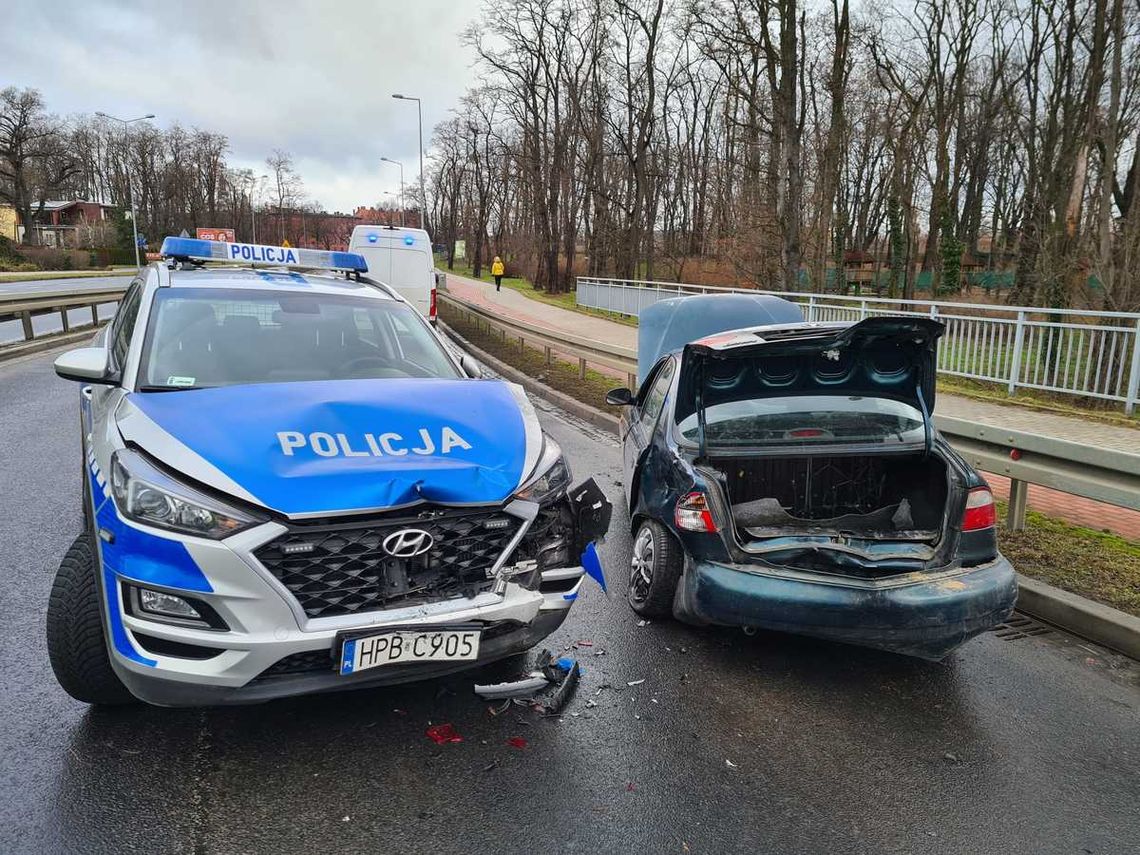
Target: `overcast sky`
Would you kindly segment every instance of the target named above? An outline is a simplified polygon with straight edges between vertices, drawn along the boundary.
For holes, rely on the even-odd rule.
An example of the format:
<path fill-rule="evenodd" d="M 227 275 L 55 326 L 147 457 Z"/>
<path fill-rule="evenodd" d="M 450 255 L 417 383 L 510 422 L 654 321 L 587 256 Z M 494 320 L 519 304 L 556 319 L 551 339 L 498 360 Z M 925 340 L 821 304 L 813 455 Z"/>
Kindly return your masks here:
<path fill-rule="evenodd" d="M 152 113 L 161 127 L 175 123 L 226 134 L 230 142 L 229 163 L 265 172 L 264 159 L 274 147 L 292 152 L 309 196 L 330 210 L 346 211 L 381 200 L 383 191 L 398 189 L 398 169 L 378 161 L 382 155 L 404 162 L 405 181 L 413 186 L 418 178 L 416 104 L 390 98 L 396 92 L 423 98 L 424 147 L 428 149 L 432 127 L 446 117 L 472 79 L 472 53 L 459 43 L 459 33 L 479 14 L 479 0 L 325 0 L 194 0 L 182 4 L 161 0 L 7 0 L 0 33 L 0 88 L 10 85 L 40 89 L 51 111 L 63 115 L 100 111 L 126 118 Z"/>

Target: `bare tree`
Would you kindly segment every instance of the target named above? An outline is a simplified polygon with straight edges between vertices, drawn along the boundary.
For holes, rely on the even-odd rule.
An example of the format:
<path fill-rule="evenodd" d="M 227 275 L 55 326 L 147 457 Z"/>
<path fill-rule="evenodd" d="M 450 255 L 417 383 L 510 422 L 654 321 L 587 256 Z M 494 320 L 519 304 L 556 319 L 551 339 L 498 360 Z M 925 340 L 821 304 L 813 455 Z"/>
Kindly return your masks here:
<path fill-rule="evenodd" d="M 0 91 L 0 199 L 12 205 L 25 225 L 24 242 L 31 245 L 39 241 L 34 224 L 43 211 L 46 200 L 64 188 L 71 177 L 78 173 L 79 166 L 71 151 L 62 121 L 47 114 L 40 93 L 32 89 L 19 90 L 10 86 Z"/>
<path fill-rule="evenodd" d="M 273 197 L 277 211 L 279 238 L 283 243 L 285 235 L 286 212 L 298 207 L 303 198 L 303 185 L 300 177 L 296 172 L 291 154 L 276 148 L 266 160 L 273 189 Z"/>

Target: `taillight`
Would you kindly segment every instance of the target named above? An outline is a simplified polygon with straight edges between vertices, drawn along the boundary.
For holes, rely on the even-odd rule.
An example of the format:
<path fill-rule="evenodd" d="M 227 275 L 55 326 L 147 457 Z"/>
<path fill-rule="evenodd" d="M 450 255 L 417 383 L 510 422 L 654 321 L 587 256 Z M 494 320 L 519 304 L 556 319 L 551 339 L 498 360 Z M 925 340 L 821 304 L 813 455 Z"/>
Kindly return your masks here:
<path fill-rule="evenodd" d="M 437 317 L 437 290 L 435 286 L 432 286 L 430 294 L 429 318 L 434 319 Z"/>
<path fill-rule="evenodd" d="M 675 525 L 681 530 L 708 532 L 717 532 L 717 526 L 712 516 L 707 497 L 702 492 L 691 492 L 679 499 L 675 508 Z"/>
<path fill-rule="evenodd" d="M 980 487 L 971 490 L 968 495 L 962 522 L 962 531 L 975 531 L 994 527 L 996 522 L 996 516 L 994 500 L 991 492 L 988 488 Z"/>

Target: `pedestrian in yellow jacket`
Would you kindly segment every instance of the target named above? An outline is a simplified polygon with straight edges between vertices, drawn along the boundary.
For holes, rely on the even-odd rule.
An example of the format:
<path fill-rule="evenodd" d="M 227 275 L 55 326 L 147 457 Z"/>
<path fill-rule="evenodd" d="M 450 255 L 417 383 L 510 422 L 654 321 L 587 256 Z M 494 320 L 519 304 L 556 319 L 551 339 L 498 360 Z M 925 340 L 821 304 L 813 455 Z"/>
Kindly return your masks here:
<path fill-rule="evenodd" d="M 497 292 L 501 289 L 501 283 L 504 273 L 504 265 L 501 258 L 499 256 L 495 256 L 491 266 L 491 272 L 494 278 Z"/>

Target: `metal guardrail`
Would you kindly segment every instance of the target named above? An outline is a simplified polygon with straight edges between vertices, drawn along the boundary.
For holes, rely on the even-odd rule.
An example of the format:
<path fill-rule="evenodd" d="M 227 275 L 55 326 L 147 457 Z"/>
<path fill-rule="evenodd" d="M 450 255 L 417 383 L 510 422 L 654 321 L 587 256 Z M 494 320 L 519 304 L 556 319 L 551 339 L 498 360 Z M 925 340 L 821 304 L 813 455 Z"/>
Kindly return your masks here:
<path fill-rule="evenodd" d="M 937 318 L 948 326 L 940 347 L 938 370 L 943 374 L 1002 384 L 1011 397 L 1021 388 L 1122 402 L 1126 413 L 1131 415 L 1140 399 L 1140 314 L 1132 313 L 994 306 L 982 304 L 756 290 L 646 281 L 577 277 L 577 303 L 582 306 L 633 316 L 659 300 L 692 294 L 731 293 L 769 294 L 801 303 L 807 321 L 853 321 L 876 315 L 916 315 Z"/>
<path fill-rule="evenodd" d="M 528 342 L 542 346 L 547 364 L 551 364 L 554 353 L 560 353 L 577 359 L 580 379 L 585 379 L 588 364 L 596 364 L 624 373 L 630 386 L 636 386 L 637 359 L 635 350 L 561 332 L 549 328 L 536 326 L 498 315 L 478 305 L 441 292 L 436 296 L 439 304 L 461 314 L 469 321 L 499 332 L 504 340 L 509 337 L 516 339 L 521 347 Z"/>
<path fill-rule="evenodd" d="M 1028 483 L 1116 506 L 1140 510 L 1140 440 L 1137 454 L 1089 446 L 1066 440 L 935 414 L 935 423 L 941 433 L 970 464 L 983 471 L 1008 477 L 1012 483 L 1006 526 L 1014 530 L 1024 529 Z M 587 364 L 597 364 L 625 373 L 631 388 L 635 386 L 637 369 L 636 350 L 564 334 L 556 330 L 502 317 L 481 306 L 441 293 L 438 298 L 444 306 L 507 338 L 516 338 L 522 347 L 526 341 L 543 346 L 548 364 L 557 352 L 578 360 L 580 376 L 584 378 Z"/>
<path fill-rule="evenodd" d="M 114 312 L 107 311 L 105 316 L 100 315 L 100 307 L 119 302 L 126 290 L 126 286 L 113 287 L 71 292 L 51 292 L 0 293 L 0 322 L 17 321 L 21 324 L 23 339 L 0 343 L 0 359 L 4 358 L 6 349 L 11 351 L 24 350 L 19 346 L 68 333 L 77 329 L 93 328 L 110 319 Z M 61 329 L 37 334 L 33 322 L 33 317 L 59 314 Z M 76 321 L 69 316 L 76 309 L 89 309 L 91 321 Z"/>

